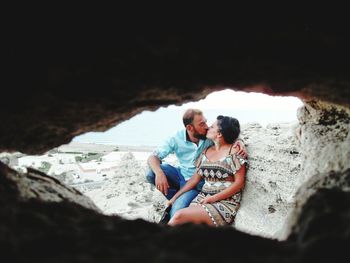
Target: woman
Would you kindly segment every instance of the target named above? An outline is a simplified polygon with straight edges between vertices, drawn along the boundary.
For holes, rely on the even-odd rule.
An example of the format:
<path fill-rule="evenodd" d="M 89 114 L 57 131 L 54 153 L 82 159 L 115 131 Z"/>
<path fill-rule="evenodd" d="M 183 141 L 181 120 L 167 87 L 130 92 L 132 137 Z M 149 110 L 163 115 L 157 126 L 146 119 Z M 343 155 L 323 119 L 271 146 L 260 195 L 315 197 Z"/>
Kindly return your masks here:
<path fill-rule="evenodd" d="M 245 181 L 246 166 L 244 165 L 247 161 L 241 156 L 237 154 L 238 148 L 232 146 L 240 134 L 240 126 L 237 119 L 220 115 L 207 132 L 207 137 L 213 141 L 214 145 L 205 150 L 198 159 L 197 168 L 196 172 L 168 203 L 170 205 L 182 194 L 194 188 L 200 181 L 203 176 L 205 183 L 202 190 L 192 202 L 189 207 L 179 210 L 171 219 L 168 224 L 173 225 L 188 223 L 204 223 L 209 225 L 218 226 L 228 225 L 233 223 L 240 204 L 242 191 Z"/>

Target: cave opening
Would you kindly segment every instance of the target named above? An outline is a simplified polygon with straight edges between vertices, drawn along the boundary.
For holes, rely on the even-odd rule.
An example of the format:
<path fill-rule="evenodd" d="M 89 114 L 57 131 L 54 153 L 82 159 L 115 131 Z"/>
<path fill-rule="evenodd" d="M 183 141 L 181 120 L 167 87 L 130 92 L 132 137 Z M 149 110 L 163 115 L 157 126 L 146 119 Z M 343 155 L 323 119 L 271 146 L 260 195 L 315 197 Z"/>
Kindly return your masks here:
<path fill-rule="evenodd" d="M 144 179 L 147 168 L 147 157 L 170 135 L 183 127 L 181 116 L 186 108 L 197 108 L 202 110 L 210 126 L 218 115 L 234 116 L 240 121 L 242 129 L 241 136 L 246 143 L 251 164 L 247 176 L 247 183 L 241 211 L 237 216 L 236 228 L 242 231 L 272 238 L 284 239 L 283 227 L 287 218 L 295 203 L 294 196 L 301 181 L 299 175 L 301 163 L 296 132 L 298 128 L 297 109 L 303 105 L 300 99 L 292 97 L 274 97 L 259 93 L 236 92 L 230 89 L 226 89 L 209 94 L 201 101 L 185 103 L 179 106 L 173 105 L 161 108 L 154 112 L 145 111 L 105 132 L 89 132 L 76 137 L 70 143 L 53 149 L 40 156 L 25 156 L 19 152 L 10 155 L 2 154 L 2 161 L 20 171 L 25 172 L 27 167 L 31 167 L 56 178 L 68 185 L 77 189 L 87 196 L 107 215 L 118 215 L 128 219 L 141 218 L 151 222 L 157 222 L 166 202 L 165 197 Z M 173 153 L 164 160 L 175 166 L 179 164 Z"/>

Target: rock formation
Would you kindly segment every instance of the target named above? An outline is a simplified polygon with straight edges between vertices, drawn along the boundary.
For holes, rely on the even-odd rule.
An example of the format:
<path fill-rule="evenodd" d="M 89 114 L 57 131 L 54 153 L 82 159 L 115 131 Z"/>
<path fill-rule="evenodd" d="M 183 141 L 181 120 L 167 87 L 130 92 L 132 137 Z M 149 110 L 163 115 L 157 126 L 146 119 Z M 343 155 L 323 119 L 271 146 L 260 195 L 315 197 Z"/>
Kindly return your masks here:
<path fill-rule="evenodd" d="M 299 193 L 301 205 L 290 218 L 288 239 L 282 242 L 248 235 L 229 228 L 218 229 L 188 225 L 176 228 L 163 227 L 140 220 L 129 221 L 103 215 L 88 207 L 88 200 L 81 200 L 85 205 L 61 194 L 59 189 L 66 188 L 49 179 L 38 178 L 31 172 L 21 175 L 0 164 L 0 234 L 1 260 L 16 262 L 170 262 L 225 262 L 340 262 L 342 256 L 346 256 L 349 242 L 350 202 L 349 181 L 349 111 L 350 99 L 349 48 L 350 44 L 347 25 L 336 20 L 314 19 L 299 18 L 295 24 L 282 17 L 273 23 L 266 23 L 264 19 L 253 17 L 236 24 L 230 19 L 214 20 L 194 25 L 175 23 L 169 26 L 159 22 L 150 26 L 145 20 L 126 29 L 123 22 L 113 24 L 113 30 L 91 25 L 87 28 L 70 25 L 66 28 L 52 26 L 49 31 L 54 35 L 46 38 L 46 49 L 28 29 L 26 36 L 34 41 L 13 40 L 13 46 L 9 49 L 10 61 L 7 68 L 10 85 L 3 85 L 9 93 L 1 99 L 0 151 L 10 152 L 17 151 L 29 154 L 38 154 L 68 142 L 76 135 L 92 130 L 104 130 L 144 109 L 155 109 L 160 106 L 198 99 L 211 91 L 229 87 L 237 90 L 258 91 L 273 95 L 295 95 L 304 100 L 305 107 L 299 118 L 301 123 L 302 173 L 305 182 Z M 42 71 L 48 65 L 48 84 Z M 31 192 L 31 183 L 42 186 Z M 27 199 L 22 195 L 24 187 L 28 192 Z M 49 182 L 56 187 L 44 185 Z"/>

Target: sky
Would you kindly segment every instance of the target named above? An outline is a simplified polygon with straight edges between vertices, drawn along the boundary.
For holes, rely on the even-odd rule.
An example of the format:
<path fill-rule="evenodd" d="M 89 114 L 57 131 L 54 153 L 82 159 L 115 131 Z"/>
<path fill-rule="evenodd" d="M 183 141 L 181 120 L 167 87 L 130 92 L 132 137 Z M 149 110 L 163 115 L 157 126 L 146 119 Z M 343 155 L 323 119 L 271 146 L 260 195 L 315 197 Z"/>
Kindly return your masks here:
<path fill-rule="evenodd" d="M 208 121 L 208 125 L 215 121 L 217 115 L 223 115 L 235 117 L 243 124 L 251 122 L 257 122 L 264 126 L 269 123 L 280 122 L 290 122 L 297 121 L 296 113 L 298 108 L 303 104 L 298 98 L 292 97 L 271 96 L 259 93 L 253 93 L 239 92 L 228 89 L 209 94 L 206 98 L 195 102 L 186 103 L 180 106 L 173 105 L 166 107 L 162 107 L 153 112 L 149 111 L 145 111 L 135 116 L 129 120 L 125 121 L 105 132 L 90 132 L 76 137 L 72 140 L 76 142 L 120 145 L 143 146 L 158 146 L 168 137 L 172 135 L 177 131 L 184 128 L 182 122 L 182 115 L 187 108 L 197 108 L 203 111 L 204 115 Z"/>
<path fill-rule="evenodd" d="M 197 102 L 192 102 L 184 104 L 180 107 L 184 109 L 194 107 L 204 110 L 207 109 L 234 109 L 265 110 L 295 110 L 303 104 L 300 99 L 293 97 L 271 96 L 265 94 L 259 93 L 249 92 L 251 93 L 234 91 L 230 89 L 226 89 L 221 91 L 210 93 L 206 98 L 201 100 Z"/>

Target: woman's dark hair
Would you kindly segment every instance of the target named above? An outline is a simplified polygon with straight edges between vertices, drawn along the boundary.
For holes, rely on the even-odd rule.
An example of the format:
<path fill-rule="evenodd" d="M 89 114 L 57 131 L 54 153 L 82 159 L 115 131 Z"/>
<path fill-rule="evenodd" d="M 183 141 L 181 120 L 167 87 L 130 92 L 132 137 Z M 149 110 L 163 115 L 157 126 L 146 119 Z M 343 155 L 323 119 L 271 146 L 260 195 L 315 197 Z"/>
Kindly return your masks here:
<path fill-rule="evenodd" d="M 219 129 L 220 132 L 223 136 L 224 140 L 228 143 L 234 143 L 238 137 L 240 133 L 240 126 L 239 121 L 235 118 L 230 117 L 226 116 L 219 115 L 217 118 L 217 122 Z"/>

